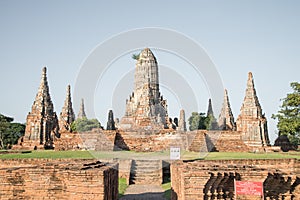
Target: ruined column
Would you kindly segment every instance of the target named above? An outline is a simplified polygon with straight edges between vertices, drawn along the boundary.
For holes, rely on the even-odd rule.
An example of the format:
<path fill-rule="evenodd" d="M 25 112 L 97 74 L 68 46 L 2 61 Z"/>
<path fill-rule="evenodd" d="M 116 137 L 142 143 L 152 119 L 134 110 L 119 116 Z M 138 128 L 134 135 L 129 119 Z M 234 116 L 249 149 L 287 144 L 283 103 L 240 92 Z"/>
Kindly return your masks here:
<path fill-rule="evenodd" d="M 185 131 L 183 132 L 187 131 L 186 126 L 185 116 L 185 112 L 182 108 L 180 111 L 180 115 L 179 119 L 178 128 L 179 131 Z"/>

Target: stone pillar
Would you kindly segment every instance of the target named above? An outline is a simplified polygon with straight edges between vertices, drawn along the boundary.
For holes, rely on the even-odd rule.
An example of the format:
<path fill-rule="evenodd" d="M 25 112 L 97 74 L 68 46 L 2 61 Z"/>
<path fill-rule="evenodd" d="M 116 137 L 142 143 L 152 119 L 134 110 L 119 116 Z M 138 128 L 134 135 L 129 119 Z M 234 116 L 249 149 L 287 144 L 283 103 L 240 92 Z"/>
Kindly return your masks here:
<path fill-rule="evenodd" d="M 186 126 L 185 116 L 185 112 L 182 108 L 180 111 L 180 115 L 179 119 L 178 128 L 179 131 L 185 131 L 183 132 L 187 131 Z"/>

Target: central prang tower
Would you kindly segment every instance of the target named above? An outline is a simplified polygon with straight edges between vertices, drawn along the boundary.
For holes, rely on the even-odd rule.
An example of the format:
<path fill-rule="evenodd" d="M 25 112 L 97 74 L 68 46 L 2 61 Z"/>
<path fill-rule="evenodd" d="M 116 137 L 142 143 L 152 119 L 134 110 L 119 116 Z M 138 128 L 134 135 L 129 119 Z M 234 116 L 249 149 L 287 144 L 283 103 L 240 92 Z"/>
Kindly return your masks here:
<path fill-rule="evenodd" d="M 167 107 L 167 103 L 160 94 L 159 87 L 159 83 L 158 66 L 157 61 L 151 50 L 149 48 L 145 48 L 139 55 L 136 63 L 134 79 L 134 91 L 129 97 L 126 101 L 126 111 L 124 116 L 121 121 L 121 128 L 125 129 L 136 128 L 166 128 L 168 119 Z"/>

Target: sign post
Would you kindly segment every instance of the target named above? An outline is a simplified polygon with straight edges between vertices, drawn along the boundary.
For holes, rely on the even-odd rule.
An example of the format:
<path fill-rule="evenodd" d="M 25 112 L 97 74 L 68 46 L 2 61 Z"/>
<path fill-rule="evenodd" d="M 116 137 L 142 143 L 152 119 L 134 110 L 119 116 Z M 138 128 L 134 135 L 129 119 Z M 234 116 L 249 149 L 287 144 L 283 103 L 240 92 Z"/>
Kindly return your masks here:
<path fill-rule="evenodd" d="M 170 147 L 170 159 L 173 160 L 179 160 L 180 158 L 180 147 Z"/>

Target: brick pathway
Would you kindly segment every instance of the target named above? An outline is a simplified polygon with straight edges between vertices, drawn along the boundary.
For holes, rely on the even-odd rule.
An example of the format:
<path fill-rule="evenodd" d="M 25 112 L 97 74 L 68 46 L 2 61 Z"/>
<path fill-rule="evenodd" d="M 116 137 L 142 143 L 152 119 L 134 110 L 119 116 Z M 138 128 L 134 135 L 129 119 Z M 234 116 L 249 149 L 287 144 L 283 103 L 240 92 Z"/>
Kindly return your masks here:
<path fill-rule="evenodd" d="M 166 200 L 164 197 L 164 190 L 158 185 L 130 185 L 126 190 L 124 196 L 119 199 L 121 200 Z"/>

